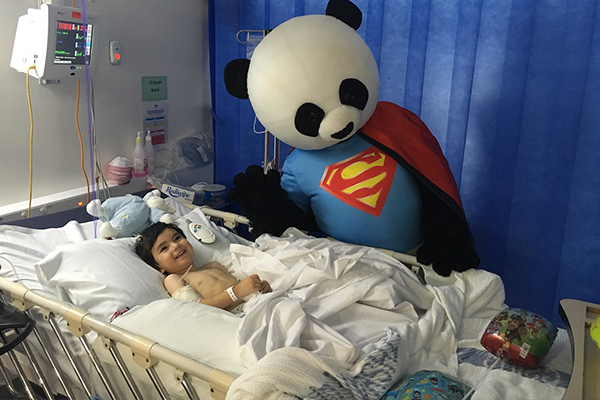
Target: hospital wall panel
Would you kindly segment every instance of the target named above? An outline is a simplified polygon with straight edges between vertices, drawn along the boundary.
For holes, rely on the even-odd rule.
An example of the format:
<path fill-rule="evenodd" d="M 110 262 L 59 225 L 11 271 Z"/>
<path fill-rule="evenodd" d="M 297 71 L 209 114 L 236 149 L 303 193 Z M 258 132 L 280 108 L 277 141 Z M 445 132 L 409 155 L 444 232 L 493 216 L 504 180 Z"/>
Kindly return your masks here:
<path fill-rule="evenodd" d="M 114 0 L 85 0 L 85 11 L 98 14 L 99 21 L 94 32 L 92 63 L 89 75 L 90 86 L 85 78 L 80 81 L 79 122 L 85 157 L 83 164 L 89 180 L 98 173 L 91 170 L 89 142 L 91 128 L 95 131 L 100 163 L 104 169 L 116 155 L 132 159 L 136 133 L 144 128 L 143 113 L 148 104 L 142 101 L 142 76 L 159 76 L 167 78 L 167 148 L 180 138 L 204 132 L 212 136 L 211 95 L 209 72 L 208 27 L 208 5 L 206 0 L 179 0 L 175 1 L 143 0 L 118 1 Z M 77 99 L 77 80 L 64 78 L 60 83 L 42 85 L 33 77 L 28 84 L 33 116 L 32 199 L 41 207 L 43 203 L 87 192 L 87 184 L 81 169 L 80 146 L 75 118 Z M 26 75 L 9 67 L 18 18 L 30 8 L 38 8 L 38 2 L 31 0 L 2 0 L 0 18 L 0 108 L 3 122 L 0 133 L 0 216 L 28 205 L 30 174 L 29 150 L 31 128 L 27 94 Z M 109 61 L 109 40 L 121 41 L 121 65 L 111 65 Z M 137 178 L 115 193 L 135 192 L 148 186 L 144 178 Z M 199 170 L 198 181 L 212 181 L 214 168 L 213 164 Z M 94 121 L 88 119 L 87 96 L 93 99 Z M 160 153 L 166 164 L 170 159 L 168 150 Z M 81 9 L 81 0 L 65 2 Z"/>

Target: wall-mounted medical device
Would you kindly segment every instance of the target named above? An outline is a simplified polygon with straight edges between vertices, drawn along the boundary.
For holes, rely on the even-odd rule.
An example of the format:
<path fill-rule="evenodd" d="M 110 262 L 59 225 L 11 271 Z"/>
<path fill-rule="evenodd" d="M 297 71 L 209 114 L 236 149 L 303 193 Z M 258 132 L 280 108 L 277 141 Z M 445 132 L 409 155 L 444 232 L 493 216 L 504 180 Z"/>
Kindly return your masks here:
<path fill-rule="evenodd" d="M 86 67 L 93 66 L 93 35 L 97 21 L 97 15 L 90 13 L 83 14 L 81 10 L 73 8 L 48 4 L 42 4 L 40 9 L 29 9 L 27 14 L 19 17 L 10 66 L 20 72 L 28 73 L 32 76 L 39 78 L 42 83 L 63 78 L 84 78 L 86 73 Z M 29 68 L 35 65 L 35 69 Z"/>

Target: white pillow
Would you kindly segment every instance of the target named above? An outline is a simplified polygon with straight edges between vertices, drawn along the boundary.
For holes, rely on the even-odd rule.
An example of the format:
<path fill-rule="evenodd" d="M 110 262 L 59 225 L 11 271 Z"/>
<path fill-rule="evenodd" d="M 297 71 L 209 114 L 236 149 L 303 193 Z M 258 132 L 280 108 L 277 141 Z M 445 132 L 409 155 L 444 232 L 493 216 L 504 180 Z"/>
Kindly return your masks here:
<path fill-rule="evenodd" d="M 169 299 L 156 301 L 129 311 L 115 319 L 112 324 L 157 342 L 164 346 L 187 356 L 236 376 L 240 375 L 247 370 L 240 362 L 240 349 L 237 342 L 237 334 L 243 318 L 221 309 L 198 303 L 181 301 L 171 298 Z"/>
<path fill-rule="evenodd" d="M 163 286 L 163 275 L 148 265 L 134 253 L 134 238 L 123 238 L 115 240 L 95 239 L 58 247 L 35 265 L 37 275 L 41 284 L 60 298 L 77 306 L 104 320 L 108 320 L 117 312 L 139 305 L 147 304 L 155 300 L 170 297 Z"/>
<path fill-rule="evenodd" d="M 94 236 L 92 226 L 91 237 L 86 226 L 75 221 L 71 221 L 64 226 L 59 228 L 37 229 L 7 225 L 0 226 L 0 261 L 3 265 L 0 269 L 0 276 L 15 282 L 20 282 L 30 289 L 43 290 L 44 288 L 39 284 L 34 265 L 45 257 L 59 245 L 81 242 Z"/>

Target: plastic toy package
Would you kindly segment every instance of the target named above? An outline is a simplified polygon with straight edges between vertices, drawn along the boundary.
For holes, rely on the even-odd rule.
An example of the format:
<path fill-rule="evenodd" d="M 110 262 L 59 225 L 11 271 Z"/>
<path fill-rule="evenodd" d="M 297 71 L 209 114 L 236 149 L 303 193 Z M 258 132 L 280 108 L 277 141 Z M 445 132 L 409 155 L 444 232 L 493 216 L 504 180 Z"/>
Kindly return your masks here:
<path fill-rule="evenodd" d="M 396 384 L 383 396 L 381 400 L 421 400 L 425 399 L 430 400 L 462 400 L 470 390 L 470 387 L 438 371 L 433 371 L 424 370 L 417 372 L 407 379 L 401 381 Z M 470 394 L 467 399 L 471 398 Z"/>
<path fill-rule="evenodd" d="M 552 323 L 545 318 L 526 310 L 514 308 L 509 308 L 496 315 L 487 327 L 481 339 L 481 344 L 490 352 L 514 365 L 530 368 L 536 367 L 543 358 L 547 355 L 555 340 L 558 330 Z"/>

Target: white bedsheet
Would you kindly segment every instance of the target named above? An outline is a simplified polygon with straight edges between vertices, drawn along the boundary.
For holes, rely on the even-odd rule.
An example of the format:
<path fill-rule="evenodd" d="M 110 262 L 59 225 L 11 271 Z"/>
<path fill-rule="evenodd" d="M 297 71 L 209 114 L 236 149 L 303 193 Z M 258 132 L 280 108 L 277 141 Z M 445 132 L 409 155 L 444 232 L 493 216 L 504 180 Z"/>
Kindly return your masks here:
<path fill-rule="evenodd" d="M 173 308 L 168 299 L 143 306 L 143 312 L 130 312 L 117 319 L 116 324 L 126 325 L 132 331 L 149 336 L 170 348 L 194 356 L 196 345 L 212 353 L 215 365 L 235 375 L 242 374 L 234 383 L 228 395 L 228 399 L 253 399 L 289 398 L 284 392 L 326 399 L 341 393 L 346 398 L 375 398 L 399 377 L 405 377 L 421 369 L 434 369 L 458 377 L 462 382 L 478 388 L 473 399 L 492 397 L 524 399 L 559 399 L 565 387 L 549 385 L 541 378 L 529 379 L 531 374 L 505 367 L 496 369 L 488 374 L 487 367 L 494 358 L 477 363 L 458 363 L 457 353 L 466 348 L 480 349 L 479 340 L 487 322 L 504 307 L 504 290 L 500 278 L 483 270 L 471 271 L 442 278 L 427 268 L 427 286 L 421 285 L 413 274 L 396 261 L 377 251 L 322 239 L 310 239 L 295 230 L 284 239 L 262 236 L 254 245 L 240 246 L 246 242 L 240 239 L 236 241 L 218 231 L 219 246 L 198 249 L 206 259 L 220 257 L 231 242 L 232 255 L 220 260 L 240 277 L 254 272 L 270 281 L 275 290 L 272 294 L 256 296 L 246 304 L 247 318 L 224 318 L 221 310 L 190 303 Z M 77 242 L 93 238 L 93 224 L 71 222 L 62 228 L 45 230 L 0 226 L 0 253 L 3 265 L 0 275 L 37 289 L 39 285 L 33 265 L 60 244 Z M 542 362 L 549 374 L 570 373 L 570 349 L 563 330 L 562 340 Z M 214 332 L 208 329 L 212 325 L 225 325 L 229 335 L 217 338 L 229 350 L 225 353 L 205 343 Z M 197 340 L 184 341 L 186 349 L 171 341 L 173 331 L 184 332 L 193 319 Z M 188 215 L 195 222 L 210 223 L 198 210 Z M 167 314 L 170 323 L 160 325 L 162 332 L 149 332 Z M 18 278 L 13 274 L 12 264 L 18 272 Z"/>
<path fill-rule="evenodd" d="M 384 335 L 386 326 L 398 326 L 418 321 L 418 310 L 430 309 L 434 294 L 420 283 L 414 273 L 383 253 L 370 248 L 322 239 L 309 238 L 296 229 L 290 229 L 281 238 L 264 235 L 258 238 L 254 246 L 231 245 L 231 261 L 223 260 L 239 279 L 254 273 L 269 281 L 274 289 L 272 293 L 253 296 L 244 307 L 246 314 L 239 331 L 238 340 L 242 349 L 241 358 L 244 365 L 251 366 L 268 353 L 282 347 L 301 347 L 320 355 L 335 358 L 349 367 L 364 355 L 366 347 L 375 343 Z"/>
<path fill-rule="evenodd" d="M 495 315 L 506 307 L 504 288 L 500 277 L 484 270 L 471 270 L 445 278 L 438 275 L 430 268 L 425 268 L 427 285 L 420 285 L 411 271 L 380 252 L 324 239 L 308 239 L 294 229 L 282 238 L 262 236 L 253 248 L 232 247 L 231 268 L 240 275 L 258 272 L 263 279 L 270 280 L 277 291 L 270 295 L 258 295 L 246 305 L 247 315 L 241 325 L 238 337 L 243 359 L 249 369 L 232 384 L 227 400 L 313 398 L 378 399 L 398 380 L 424 369 L 443 372 L 476 389 L 472 399 L 560 399 L 564 393 L 570 370 L 570 352 L 565 330 L 561 330 L 554 348 L 537 369 L 529 370 L 513 366 L 501 360 L 490 370 L 497 358 L 483 349 L 479 341 L 486 326 Z"/>
<path fill-rule="evenodd" d="M 286 288 L 287 292 L 255 297 L 246 307 L 247 314 L 240 328 L 239 340 L 247 363 L 253 360 L 252 355 L 263 358 L 233 383 L 227 399 L 282 399 L 291 394 L 303 398 L 338 398 L 377 399 L 401 376 L 407 376 L 421 369 L 430 369 L 458 376 L 457 346 L 460 338 L 471 333 L 462 331 L 464 318 L 491 318 L 504 308 L 504 290 L 500 277 L 482 270 L 472 270 L 446 278 L 437 277 L 435 285 L 421 285 L 411 271 L 379 251 L 320 239 L 304 239 L 293 231 L 283 239 L 262 236 L 257 242 L 258 249 L 243 249 L 232 246 L 232 268 L 239 274 L 259 271 L 261 277 L 272 280 L 277 289 Z M 349 325 L 356 329 L 355 335 L 370 337 L 369 344 L 361 347 L 366 341 L 360 339 L 353 344 L 358 352 L 353 360 L 344 353 L 327 354 L 331 349 L 306 349 L 307 335 L 314 343 L 337 339 L 328 331 L 311 329 L 312 320 L 321 317 L 321 326 L 328 320 L 330 330 L 341 335 L 350 331 Z M 276 310 L 282 303 L 294 303 L 294 319 Z M 294 342 L 304 349 L 283 349 L 275 351 L 273 343 Z M 353 307 L 362 306 L 369 308 L 365 312 L 353 314 Z M 341 313 L 338 326 L 334 316 Z M 433 282 L 433 272 L 428 270 L 428 275 Z M 279 372 L 285 364 L 286 373 Z M 334 281 L 342 284 L 337 289 Z"/>

